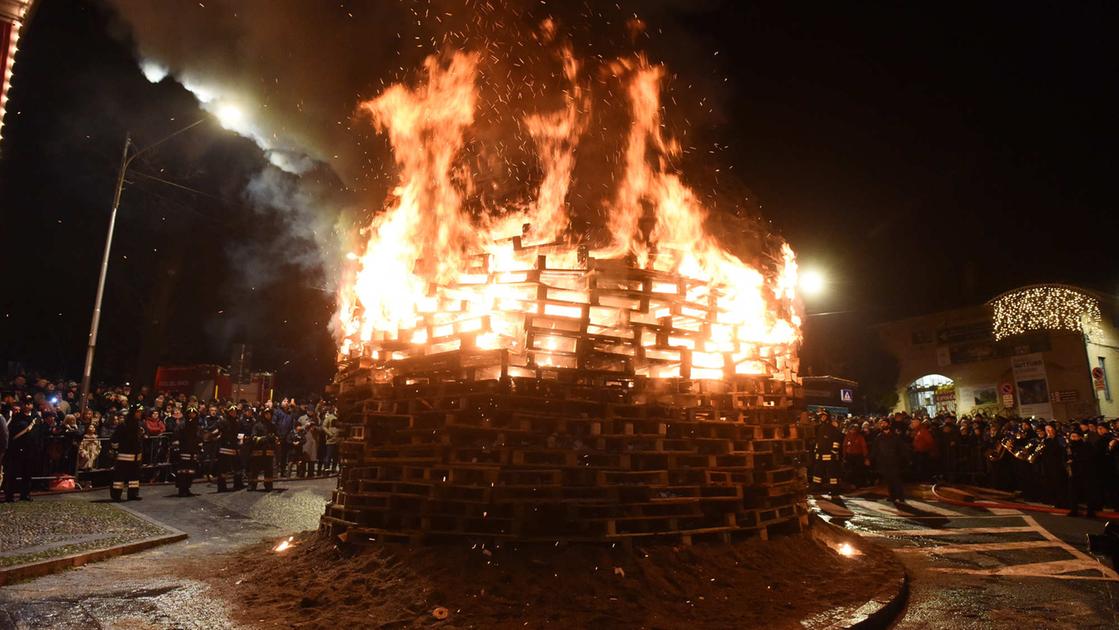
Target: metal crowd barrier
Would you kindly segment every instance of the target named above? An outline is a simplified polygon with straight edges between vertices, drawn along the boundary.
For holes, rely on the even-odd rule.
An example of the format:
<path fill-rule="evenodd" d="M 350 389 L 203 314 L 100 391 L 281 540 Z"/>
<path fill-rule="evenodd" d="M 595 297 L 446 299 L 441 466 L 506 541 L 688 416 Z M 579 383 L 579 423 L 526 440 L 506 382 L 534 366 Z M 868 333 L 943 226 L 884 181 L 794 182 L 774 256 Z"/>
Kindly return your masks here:
<path fill-rule="evenodd" d="M 111 438 L 105 437 L 96 438 L 101 450 L 88 467 L 82 467 L 80 451 L 82 441 L 60 436 L 47 436 L 43 439 L 42 456 L 39 460 L 40 470 L 32 477 L 33 481 L 53 481 L 62 476 L 71 476 L 79 481 L 96 479 L 104 475 L 106 485 L 114 463 L 110 446 Z M 165 475 L 171 468 L 172 434 L 165 433 L 157 436 L 145 436 L 142 450 L 142 477 L 147 482 L 151 477 Z"/>

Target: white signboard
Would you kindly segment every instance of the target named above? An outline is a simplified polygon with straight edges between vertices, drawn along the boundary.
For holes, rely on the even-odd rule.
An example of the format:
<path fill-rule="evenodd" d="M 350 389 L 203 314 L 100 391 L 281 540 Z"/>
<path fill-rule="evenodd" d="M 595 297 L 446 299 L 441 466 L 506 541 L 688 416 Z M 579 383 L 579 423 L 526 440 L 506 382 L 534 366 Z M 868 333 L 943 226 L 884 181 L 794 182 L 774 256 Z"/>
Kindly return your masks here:
<path fill-rule="evenodd" d="M 1044 359 L 1040 352 L 1012 357 L 1011 362 L 1015 385 L 1017 392 L 1019 414 L 1024 417 L 1035 416 L 1048 419 L 1053 417 Z"/>

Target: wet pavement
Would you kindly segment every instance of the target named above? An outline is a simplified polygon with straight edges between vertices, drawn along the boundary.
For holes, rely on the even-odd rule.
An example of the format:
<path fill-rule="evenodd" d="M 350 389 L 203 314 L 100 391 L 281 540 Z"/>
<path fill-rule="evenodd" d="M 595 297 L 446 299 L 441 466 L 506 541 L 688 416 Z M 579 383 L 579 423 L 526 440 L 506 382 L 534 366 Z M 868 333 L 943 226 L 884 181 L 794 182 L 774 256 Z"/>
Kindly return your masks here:
<path fill-rule="evenodd" d="M 129 508 L 189 534 L 187 540 L 0 589 L 0 630 L 32 628 L 70 629 L 103 628 L 206 628 L 234 628 L 222 599 L 212 594 L 207 583 L 170 574 L 169 567 L 175 562 L 188 559 L 204 563 L 206 556 L 226 552 L 264 539 L 276 540 L 295 532 L 316 528 L 336 479 L 278 482 L 276 490 L 270 493 L 257 492 L 215 493 L 212 485 L 195 485 L 196 498 L 177 498 L 173 486 L 144 487 L 143 501 L 125 503 Z M 46 501 L 107 501 L 107 491 L 35 499 Z"/>
<path fill-rule="evenodd" d="M 907 607 L 895 628 L 1119 628 L 1119 575 L 1087 553 L 1085 534 L 1102 532 L 1103 522 L 1013 510 L 952 506 L 928 497 L 910 502 L 915 510 L 903 513 L 872 493 L 844 501 L 854 515 L 837 523 L 895 549 L 911 576 L 911 591 Z M 295 532 L 315 528 L 336 480 L 280 482 L 275 492 L 215 494 L 211 486 L 196 487 L 200 497 L 176 499 L 173 486 L 144 488 L 144 502 L 128 503 L 128 507 L 190 534 L 181 542 L 0 589 L 0 630 L 31 628 L 73 629 L 100 628 L 234 628 L 225 604 L 206 583 L 171 573 L 172 564 L 188 558 L 205 564 L 206 556 L 222 553 L 265 539 L 276 540 Z M 107 497 L 100 493 L 43 498 L 54 501 L 103 501 Z"/>
<path fill-rule="evenodd" d="M 1086 534 L 1101 534 L 1104 522 L 1035 512 L 950 505 L 922 493 L 922 500 L 911 500 L 912 511 L 900 511 L 878 494 L 844 499 L 845 506 L 855 514 L 847 519 L 829 519 L 895 549 L 912 579 L 908 606 L 895 628 L 1119 628 L 1119 573 L 1087 552 Z"/>

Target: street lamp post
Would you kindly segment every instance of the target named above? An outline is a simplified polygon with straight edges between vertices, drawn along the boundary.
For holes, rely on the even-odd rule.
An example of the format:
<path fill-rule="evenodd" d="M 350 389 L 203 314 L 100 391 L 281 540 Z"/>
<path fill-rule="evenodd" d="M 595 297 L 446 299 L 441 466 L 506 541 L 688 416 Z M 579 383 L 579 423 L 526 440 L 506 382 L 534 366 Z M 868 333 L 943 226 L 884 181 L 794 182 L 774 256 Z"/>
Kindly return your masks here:
<path fill-rule="evenodd" d="M 127 170 L 132 162 L 139 156 L 172 138 L 201 124 L 206 119 L 200 119 L 129 155 L 129 151 L 132 147 L 131 136 L 127 133 L 122 153 L 114 195 L 92 314 L 90 329 L 81 385 L 80 409 L 83 416 L 88 409 L 91 375 L 100 320 L 102 301 L 109 263 L 117 213 L 123 190 Z"/>

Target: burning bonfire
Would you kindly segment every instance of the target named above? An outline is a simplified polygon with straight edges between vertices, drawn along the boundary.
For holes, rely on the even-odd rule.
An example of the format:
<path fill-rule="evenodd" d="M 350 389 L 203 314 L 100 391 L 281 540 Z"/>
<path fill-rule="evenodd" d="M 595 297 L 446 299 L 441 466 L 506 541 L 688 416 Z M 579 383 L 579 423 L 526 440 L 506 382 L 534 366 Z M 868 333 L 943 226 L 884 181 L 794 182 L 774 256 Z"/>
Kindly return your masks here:
<path fill-rule="evenodd" d="M 591 96 L 569 47 L 559 56 L 567 85 L 561 110 L 525 115 L 520 122 L 533 141 L 542 175 L 531 198 L 487 211 L 467 211 L 478 190 L 460 161 L 479 103 L 480 55 L 462 52 L 426 59 L 423 77 L 412 87 L 397 83 L 360 107 L 391 143 L 399 178 L 385 209 L 362 232 L 363 247 L 351 255 L 339 299 L 340 357 L 336 386 L 346 433 L 340 484 L 323 520 L 324 531 L 349 539 L 470 537 L 554 540 L 602 540 L 652 536 L 759 534 L 804 522 L 802 442 L 790 414 L 795 398 L 800 319 L 795 255 L 776 236 L 755 237 L 756 251 L 733 251 L 708 230 L 713 217 L 670 165 L 682 148 L 664 133 L 660 97 L 664 69 L 636 56 L 604 67 L 625 88 L 630 124 L 623 140 L 617 189 L 603 202 L 607 218 L 591 236 L 574 233 L 569 195 L 579 142 L 588 126 Z M 755 224 L 739 222 L 742 231 L 760 231 Z"/>

